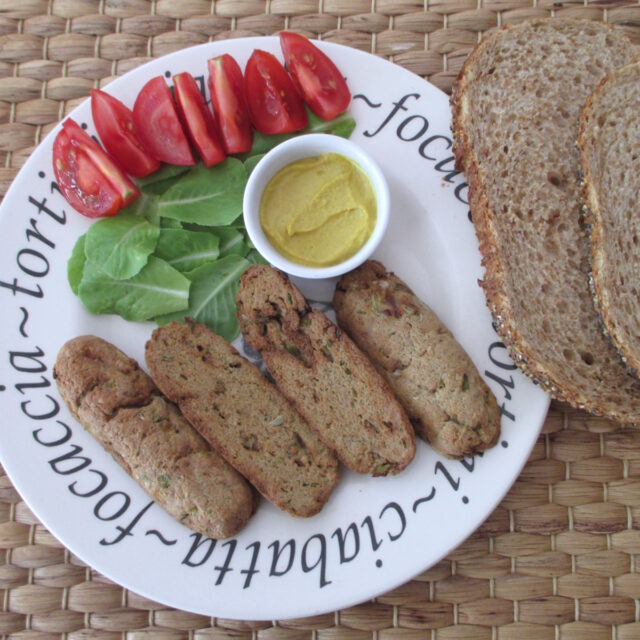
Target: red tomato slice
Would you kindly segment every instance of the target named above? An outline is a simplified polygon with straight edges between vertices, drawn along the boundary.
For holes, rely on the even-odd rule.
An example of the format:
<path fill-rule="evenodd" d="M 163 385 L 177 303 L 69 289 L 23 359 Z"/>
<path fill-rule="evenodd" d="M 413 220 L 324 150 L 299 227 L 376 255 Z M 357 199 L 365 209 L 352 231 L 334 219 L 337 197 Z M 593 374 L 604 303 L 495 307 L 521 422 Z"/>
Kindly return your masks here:
<path fill-rule="evenodd" d="M 170 90 L 162 76 L 158 76 L 153 78 L 144 85 L 136 99 L 133 110 L 134 127 L 144 147 L 155 159 L 172 164 L 181 165 L 193 165 L 195 161 L 179 119 L 175 104 Z"/>
<path fill-rule="evenodd" d="M 223 161 L 226 155 L 217 124 L 202 95 L 192 75 L 187 72 L 177 74 L 173 77 L 176 102 L 180 116 L 191 141 L 205 165 L 208 167 Z"/>
<path fill-rule="evenodd" d="M 59 187 L 66 200 L 80 213 L 92 218 L 115 215 L 122 205 L 122 200 L 119 194 L 83 151 L 82 147 L 73 144 L 71 136 L 66 129 L 61 129 L 55 139 L 53 147 L 53 165 L 55 177 Z"/>
<path fill-rule="evenodd" d="M 72 119 L 68 119 L 62 124 L 63 128 L 69 136 L 72 147 L 80 150 L 111 185 L 119 195 L 122 202 L 122 206 L 126 206 L 135 200 L 140 194 L 136 186 L 105 151 Z"/>
<path fill-rule="evenodd" d="M 251 148 L 253 140 L 253 131 L 244 93 L 242 71 L 233 57 L 227 54 L 208 60 L 209 78 L 209 86 L 214 113 L 217 119 L 227 154 L 248 152 Z"/>
<path fill-rule="evenodd" d="M 160 168 L 160 163 L 146 152 L 135 132 L 132 111 L 116 98 L 98 89 L 91 89 L 91 105 L 93 120 L 101 140 L 107 150 L 127 173 L 137 177 L 144 177 Z"/>
<path fill-rule="evenodd" d="M 308 117 L 302 100 L 293 83 L 292 79 L 277 59 L 270 53 L 256 49 L 250 57 L 245 70 L 244 85 L 247 102 L 251 118 L 256 128 L 261 132 L 267 134 L 275 134 L 292 132 L 304 128 L 308 122 Z"/>
<path fill-rule="evenodd" d="M 287 68 L 291 74 L 295 84 L 306 103 L 314 114 L 324 120 L 332 119 L 347 109 L 350 103 L 351 95 L 343 77 L 333 62 L 318 48 L 305 37 L 299 34 L 291 32 L 280 32 L 280 41 Z"/>

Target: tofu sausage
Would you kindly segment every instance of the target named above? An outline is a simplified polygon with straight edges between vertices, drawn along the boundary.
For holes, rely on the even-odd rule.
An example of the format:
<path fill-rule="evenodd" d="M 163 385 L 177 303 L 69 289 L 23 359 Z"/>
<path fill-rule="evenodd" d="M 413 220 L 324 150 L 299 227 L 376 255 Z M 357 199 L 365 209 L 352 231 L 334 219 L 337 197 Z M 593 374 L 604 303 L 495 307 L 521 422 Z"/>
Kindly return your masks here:
<path fill-rule="evenodd" d="M 226 538 L 237 534 L 246 524 L 253 511 L 253 491 L 245 479 L 212 450 L 181 414 L 178 408 L 161 395 L 151 380 L 135 361 L 111 344 L 96 336 L 81 336 L 68 341 L 60 350 L 54 369 L 54 375 L 61 395 L 72 414 L 143 488 L 163 508 L 173 517 L 195 531 L 212 538 Z"/>
<path fill-rule="evenodd" d="M 432 310 L 416 297 L 406 284 L 377 261 L 367 261 L 360 267 L 342 277 L 337 286 L 333 302 L 339 324 L 369 357 L 387 381 L 407 411 L 417 434 L 446 456 L 456 458 L 485 450 L 496 443 L 500 432 L 500 411 L 495 398 L 467 354 Z"/>

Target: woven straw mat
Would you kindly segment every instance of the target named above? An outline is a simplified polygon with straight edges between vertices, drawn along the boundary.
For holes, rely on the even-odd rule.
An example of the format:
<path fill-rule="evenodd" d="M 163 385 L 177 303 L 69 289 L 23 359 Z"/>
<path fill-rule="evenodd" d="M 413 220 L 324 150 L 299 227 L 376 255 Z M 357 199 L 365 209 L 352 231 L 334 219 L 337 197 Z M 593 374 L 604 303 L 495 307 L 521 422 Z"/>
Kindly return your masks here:
<path fill-rule="evenodd" d="M 622 430 L 617 425 L 553 403 L 541 435 L 520 477 L 501 504 L 460 548 L 428 571 L 395 590 L 359 606 L 312 618 L 284 621 L 245 622 L 206 617 L 167 608 L 117 586 L 74 558 L 32 515 L 5 475 L 0 475 L 0 596 L 0 633 L 2 637 L 28 639 L 206 638 L 365 639 L 631 640 L 640 637 L 640 431 Z M 286 27 L 311 37 L 341 43 L 393 60 L 448 92 L 469 51 L 485 32 L 504 24 L 541 16 L 573 16 L 614 23 L 640 44 L 640 2 L 519 0 L 217 0 L 0 0 L 0 196 L 4 193 L 26 159 L 47 132 L 94 88 L 154 57 L 194 44 L 243 36 L 273 34 Z"/>

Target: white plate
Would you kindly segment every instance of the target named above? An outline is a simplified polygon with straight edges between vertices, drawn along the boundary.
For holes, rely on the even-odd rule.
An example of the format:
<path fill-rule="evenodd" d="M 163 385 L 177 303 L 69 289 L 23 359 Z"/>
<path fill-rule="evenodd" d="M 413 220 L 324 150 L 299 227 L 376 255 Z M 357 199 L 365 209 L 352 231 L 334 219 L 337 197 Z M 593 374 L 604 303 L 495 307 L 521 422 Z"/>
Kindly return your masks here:
<path fill-rule="evenodd" d="M 76 239 L 91 222 L 73 211 L 52 186 L 52 132 L 31 156 L 7 193 L 0 209 L 0 331 L 3 353 L 0 363 L 1 461 L 18 491 L 42 523 L 80 559 L 123 586 L 169 606 L 214 616 L 245 619 L 280 619 L 318 614 L 352 605 L 392 589 L 428 568 L 462 542 L 494 509 L 517 476 L 535 442 L 548 408 L 548 397 L 515 369 L 495 332 L 477 281 L 482 272 L 474 229 L 469 220 L 464 177 L 453 170 L 448 97 L 409 71 L 371 55 L 343 46 L 321 44 L 345 74 L 354 97 L 350 110 L 358 123 L 352 139 L 367 148 L 384 169 L 391 188 L 392 212 L 388 232 L 376 256 L 401 277 L 440 315 L 472 357 L 503 407 L 502 434 L 498 445 L 484 455 L 460 462 L 443 459 L 421 441 L 414 461 L 399 477 L 374 479 L 345 472 L 324 510 L 312 519 L 296 520 L 278 511 L 264 500 L 244 531 L 233 540 L 216 542 L 201 539 L 162 511 L 66 411 L 51 377 L 58 348 L 69 338 L 90 332 L 109 340 L 142 363 L 144 344 L 154 326 L 149 323 L 131 323 L 114 316 L 88 315 L 66 283 L 66 262 Z M 131 106 L 142 84 L 152 76 L 183 71 L 206 77 L 206 59 L 224 52 L 233 54 L 242 67 L 256 46 L 280 54 L 277 38 L 250 38 L 205 44 L 151 62 L 114 81 L 108 90 Z M 88 100 L 70 114 L 94 133 Z M 304 292 L 315 299 L 330 299 L 332 286 L 316 283 Z"/>

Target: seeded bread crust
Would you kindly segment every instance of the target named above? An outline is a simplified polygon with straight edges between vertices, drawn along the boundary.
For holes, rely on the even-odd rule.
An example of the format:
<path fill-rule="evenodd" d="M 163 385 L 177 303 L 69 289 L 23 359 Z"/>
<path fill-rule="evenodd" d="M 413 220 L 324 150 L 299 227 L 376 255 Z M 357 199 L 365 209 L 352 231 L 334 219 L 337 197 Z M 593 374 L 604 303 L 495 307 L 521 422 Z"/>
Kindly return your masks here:
<path fill-rule="evenodd" d="M 640 135 L 640 62 L 635 62 L 611 73 L 601 81 L 589 98 L 581 116 L 578 143 L 583 180 L 582 194 L 589 231 L 591 256 L 591 284 L 594 302 L 603 322 L 603 327 L 629 368 L 637 376 L 640 370 L 640 315 L 638 311 L 638 301 L 640 260 L 637 245 L 640 233 L 640 153 L 637 148 Z"/>
<path fill-rule="evenodd" d="M 146 360 L 153 380 L 163 392 L 179 406 L 184 415 L 214 449 L 255 486 L 262 495 L 282 510 L 299 517 L 312 516 L 321 510 L 338 480 L 338 463 L 335 457 L 276 388 L 266 380 L 258 368 L 243 357 L 227 342 L 202 324 L 188 320 L 186 324 L 172 322 L 154 331 L 146 346 Z"/>
<path fill-rule="evenodd" d="M 237 296 L 237 311 L 241 329 L 248 343 L 261 354 L 266 367 L 284 394 L 346 466 L 354 472 L 378 475 L 397 474 L 408 465 L 415 455 L 415 436 L 408 417 L 391 390 L 372 364 L 347 335 L 319 311 L 312 310 L 301 293 L 283 273 L 264 265 L 253 265 L 243 274 Z"/>
<path fill-rule="evenodd" d="M 380 262 L 370 260 L 341 278 L 336 288 L 333 303 L 338 322 L 376 366 L 405 408 L 418 435 L 447 457 L 458 458 L 474 454 L 495 445 L 500 433 L 500 411 L 494 396 L 463 349 L 434 313 L 394 274 L 388 272 Z"/>
<path fill-rule="evenodd" d="M 624 35 L 605 24 L 578 20 L 549 19 L 526 22 L 502 29 L 483 40 L 470 55 L 460 73 L 452 93 L 454 148 L 457 167 L 464 171 L 469 185 L 469 201 L 485 272 L 481 283 L 500 335 L 516 364 L 552 395 L 579 408 L 628 424 L 640 423 L 640 384 L 630 378 L 616 351 L 602 335 L 588 286 L 588 241 L 581 222 L 577 141 L 579 114 L 588 96 L 604 74 L 633 60 L 639 54 Z"/>
<path fill-rule="evenodd" d="M 59 352 L 54 369 L 54 375 L 61 395 L 72 414 L 146 491 L 162 507 L 172 516 L 195 531 L 212 538 L 226 538 L 237 534 L 245 525 L 253 511 L 253 492 L 247 482 L 216 453 L 211 450 L 173 404 L 161 396 L 149 377 L 139 368 L 138 364 L 111 344 L 95 336 L 81 336 L 66 343 Z"/>

